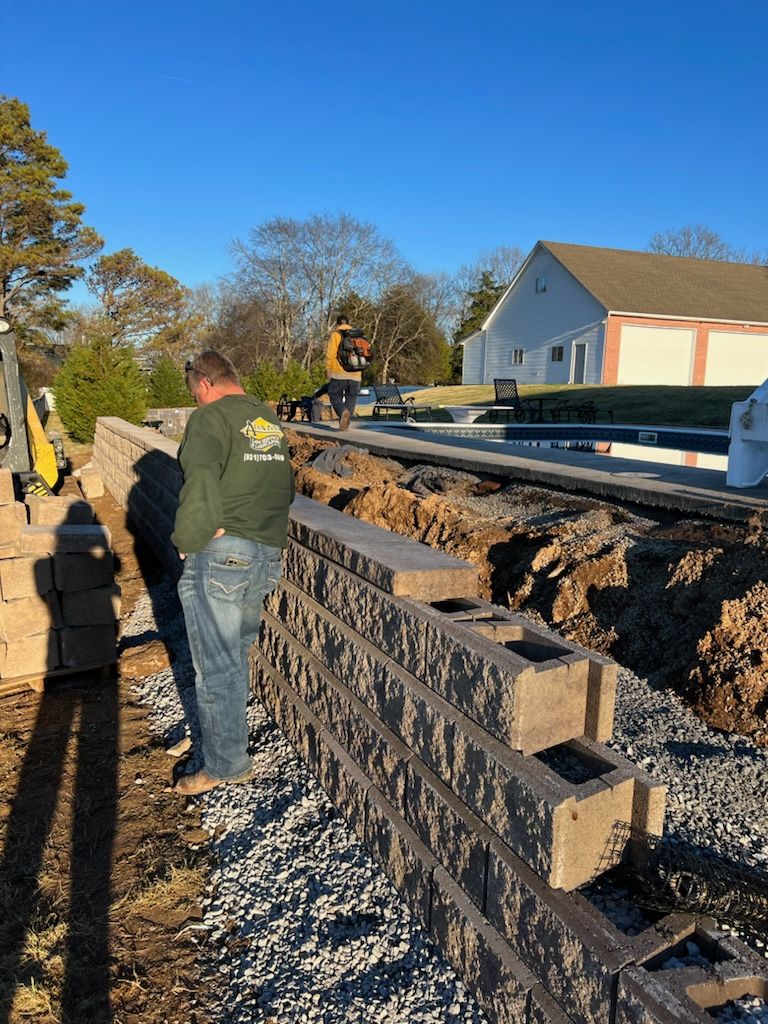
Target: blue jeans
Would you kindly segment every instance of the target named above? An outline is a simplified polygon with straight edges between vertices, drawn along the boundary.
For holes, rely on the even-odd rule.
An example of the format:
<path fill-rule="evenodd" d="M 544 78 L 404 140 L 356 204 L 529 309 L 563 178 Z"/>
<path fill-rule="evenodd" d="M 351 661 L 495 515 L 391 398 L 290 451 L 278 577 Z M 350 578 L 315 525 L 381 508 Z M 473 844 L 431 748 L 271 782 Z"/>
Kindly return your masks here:
<path fill-rule="evenodd" d="M 337 379 L 331 378 L 328 382 L 328 395 L 333 408 L 339 418 L 345 410 L 350 412 L 350 416 L 354 413 L 357 399 L 360 388 L 360 382 L 353 379 Z"/>
<path fill-rule="evenodd" d="M 215 779 L 233 778 L 246 772 L 250 766 L 246 709 L 249 687 L 249 652 L 258 635 L 264 598 L 275 588 L 281 573 L 281 550 L 239 537 L 225 535 L 211 541 L 203 551 L 187 555 L 178 587 L 195 675 L 195 682 L 205 770 Z"/>

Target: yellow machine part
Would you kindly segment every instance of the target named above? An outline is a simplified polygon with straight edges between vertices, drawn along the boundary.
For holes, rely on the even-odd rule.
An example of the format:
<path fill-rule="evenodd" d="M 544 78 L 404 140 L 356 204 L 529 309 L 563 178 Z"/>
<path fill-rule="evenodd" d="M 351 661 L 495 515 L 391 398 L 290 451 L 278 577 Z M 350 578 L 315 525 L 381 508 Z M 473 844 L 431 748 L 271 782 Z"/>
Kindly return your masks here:
<path fill-rule="evenodd" d="M 26 421 L 26 428 L 30 454 L 32 470 L 38 473 L 51 489 L 56 485 L 59 475 L 55 451 L 53 446 L 47 437 L 31 398 L 27 394 Z M 45 493 L 41 488 L 41 493 Z"/>

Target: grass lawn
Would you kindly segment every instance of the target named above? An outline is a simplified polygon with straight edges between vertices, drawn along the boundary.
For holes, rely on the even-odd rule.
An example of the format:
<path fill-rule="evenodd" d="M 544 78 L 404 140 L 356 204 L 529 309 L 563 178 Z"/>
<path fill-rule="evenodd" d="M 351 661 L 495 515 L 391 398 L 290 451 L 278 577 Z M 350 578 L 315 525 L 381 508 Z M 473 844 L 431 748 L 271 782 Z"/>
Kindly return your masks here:
<path fill-rule="evenodd" d="M 616 423 L 634 423 L 656 425 L 709 427 L 727 429 L 729 423 L 731 406 L 735 402 L 744 400 L 754 391 L 754 385 L 718 387 L 650 386 L 540 385 L 520 385 L 519 392 L 521 397 L 571 398 L 575 402 L 592 400 L 600 410 L 612 410 Z M 488 405 L 494 402 L 494 385 L 468 385 L 425 388 L 421 391 L 410 393 L 416 405 L 431 405 L 435 411 L 435 420 L 450 420 L 449 414 L 439 410 L 439 406 L 460 405 Z M 358 415 L 369 415 L 372 407 L 358 406 Z M 599 422 L 607 422 L 607 416 L 598 416 Z"/>

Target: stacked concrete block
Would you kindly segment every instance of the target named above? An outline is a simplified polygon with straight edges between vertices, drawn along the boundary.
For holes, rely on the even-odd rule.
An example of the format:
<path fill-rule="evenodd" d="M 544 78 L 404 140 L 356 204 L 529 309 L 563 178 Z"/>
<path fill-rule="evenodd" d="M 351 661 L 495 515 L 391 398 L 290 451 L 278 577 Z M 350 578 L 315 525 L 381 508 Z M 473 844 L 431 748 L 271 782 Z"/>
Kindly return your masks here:
<path fill-rule="evenodd" d="M 616 683 L 614 664 L 479 598 L 473 567 L 299 497 L 292 512 L 283 581 L 267 601 L 262 638 L 251 663 L 254 690 L 417 916 L 473 991 L 492 1021 L 531 1024 L 648 1024 L 699 1017 L 718 995 L 764 992 L 765 975 L 739 944 L 711 936 L 712 964 L 704 975 L 660 968 L 698 926 L 692 917 L 653 919 L 639 936 L 626 936 L 575 888 L 626 856 L 626 827 L 661 833 L 665 788 L 602 745 L 611 735 Z M 167 466 L 171 453 L 139 429 L 117 421 L 100 421 L 96 448 L 111 491 L 137 513 L 136 525 L 162 546 L 180 476 Z"/>
<path fill-rule="evenodd" d="M 180 575 L 181 563 L 171 541 L 175 514 L 181 482 L 181 475 L 177 460 L 178 444 L 160 436 L 156 431 L 131 425 L 120 419 L 107 417 L 97 420 L 94 448 L 94 465 L 112 496 L 125 508 L 133 525 L 151 545 L 166 568 L 175 578 Z"/>
<path fill-rule="evenodd" d="M 25 515 L 28 508 L 35 523 L 20 527 L 18 543 L 19 556 L 0 560 L 0 676 L 4 680 L 28 676 L 45 675 L 63 668 L 82 668 L 111 663 L 116 660 L 116 625 L 119 615 L 119 591 L 114 582 L 114 566 L 109 531 L 93 523 L 93 509 L 82 501 L 35 498 L 20 506 Z M 42 508 L 46 499 L 52 503 L 49 510 Z"/>
<path fill-rule="evenodd" d="M 20 537 L 21 527 L 27 523 L 27 511 L 24 505 L 16 501 L 13 479 L 10 469 L 0 469 L 0 559 L 12 558 L 20 554 Z"/>

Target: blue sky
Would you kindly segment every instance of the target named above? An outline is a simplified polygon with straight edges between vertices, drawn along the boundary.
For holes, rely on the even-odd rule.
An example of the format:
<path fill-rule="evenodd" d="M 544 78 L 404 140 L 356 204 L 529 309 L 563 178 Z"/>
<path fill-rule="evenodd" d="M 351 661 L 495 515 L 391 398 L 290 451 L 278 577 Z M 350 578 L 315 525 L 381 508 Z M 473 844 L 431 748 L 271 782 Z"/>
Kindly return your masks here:
<path fill-rule="evenodd" d="M 270 217 L 341 211 L 375 223 L 420 271 L 452 270 L 495 245 L 518 245 L 527 251 L 537 239 L 641 249 L 656 230 L 703 221 L 736 247 L 768 248 L 768 124 L 764 56 L 768 11 L 765 0 L 610 2 L 551 0 L 539 4 L 477 0 L 390 0 L 385 4 L 285 0 L 271 3 L 125 0 L 36 0 L 4 11 L 0 90 L 30 104 L 34 126 L 44 130 L 70 163 L 67 187 L 88 207 L 86 220 L 106 238 L 106 252 L 128 246 L 191 286 L 230 271 L 229 242 Z"/>

